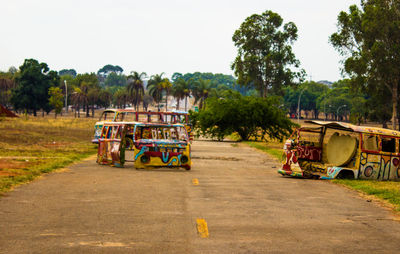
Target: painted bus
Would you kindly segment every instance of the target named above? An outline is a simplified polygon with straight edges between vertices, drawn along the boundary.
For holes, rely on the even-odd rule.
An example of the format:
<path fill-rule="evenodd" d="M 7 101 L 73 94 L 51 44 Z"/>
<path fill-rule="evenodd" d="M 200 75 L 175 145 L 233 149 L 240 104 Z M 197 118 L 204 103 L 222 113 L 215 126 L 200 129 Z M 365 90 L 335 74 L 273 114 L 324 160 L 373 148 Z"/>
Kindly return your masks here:
<path fill-rule="evenodd" d="M 94 136 L 91 143 L 98 143 L 98 139 L 100 136 L 103 125 L 107 122 L 132 122 L 155 123 L 168 123 L 173 124 L 180 123 L 185 125 L 191 141 L 193 140 L 192 128 L 192 124 L 190 123 L 189 116 L 187 112 L 180 111 L 166 112 L 138 112 L 132 109 L 105 109 L 99 119 L 99 121 L 95 123 L 94 130 Z M 131 133 L 131 138 L 128 137 L 126 144 L 127 144 L 128 148 L 133 148 L 133 133 Z"/>
<path fill-rule="evenodd" d="M 284 145 L 284 154 L 282 167 L 277 171 L 282 175 L 287 176 L 308 178 L 323 179 L 345 178 L 350 179 L 400 180 L 400 150 L 399 146 L 400 136 L 400 132 L 392 130 L 380 128 L 354 125 L 348 123 L 336 122 L 312 121 L 304 121 L 310 126 L 305 126 L 297 129 L 294 133 L 291 138 L 286 141 Z"/>
<path fill-rule="evenodd" d="M 118 167 L 123 167 L 126 161 L 134 161 L 135 168 L 174 167 L 181 167 L 187 170 L 191 170 L 191 146 L 186 128 L 183 124 L 144 123 L 132 122 L 111 122 L 104 123 L 99 140 L 97 163 L 112 165 Z M 133 130 L 134 146 L 132 158 L 126 160 L 125 145 L 125 141 L 128 137 L 129 130 Z"/>

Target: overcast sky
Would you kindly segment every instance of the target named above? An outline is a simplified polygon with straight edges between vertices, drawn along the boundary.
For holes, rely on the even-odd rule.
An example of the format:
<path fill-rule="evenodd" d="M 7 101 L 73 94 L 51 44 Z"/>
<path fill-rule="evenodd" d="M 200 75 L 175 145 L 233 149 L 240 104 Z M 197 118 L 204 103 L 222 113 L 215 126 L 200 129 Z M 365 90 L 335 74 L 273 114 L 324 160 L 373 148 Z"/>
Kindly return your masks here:
<path fill-rule="evenodd" d="M 351 4 L 359 4 L 360 0 L 245 0 L 112 0 L 0 0 L 1 11 L 0 18 L 1 31 L 0 44 L 0 70 L 5 71 L 11 66 L 19 67 L 26 58 L 34 58 L 49 65 L 52 70 L 75 69 L 78 73 L 95 72 L 106 64 L 119 65 L 128 73 L 133 70 L 140 72 L 144 71 L 149 75 L 164 72 L 169 76 L 176 72 L 184 73 L 197 71 L 230 74 L 234 74 L 230 67 L 236 55 L 237 51 L 232 42 L 233 33 L 247 17 L 255 13 L 260 14 L 266 10 L 271 10 L 281 15 L 285 23 L 291 21 L 298 25 L 299 37 L 294 46 L 294 51 L 302 66 L 313 80 L 327 80 L 334 81 L 340 79 L 340 56 L 328 42 L 329 35 L 336 31 L 337 17 L 340 11 L 347 10 Z"/>

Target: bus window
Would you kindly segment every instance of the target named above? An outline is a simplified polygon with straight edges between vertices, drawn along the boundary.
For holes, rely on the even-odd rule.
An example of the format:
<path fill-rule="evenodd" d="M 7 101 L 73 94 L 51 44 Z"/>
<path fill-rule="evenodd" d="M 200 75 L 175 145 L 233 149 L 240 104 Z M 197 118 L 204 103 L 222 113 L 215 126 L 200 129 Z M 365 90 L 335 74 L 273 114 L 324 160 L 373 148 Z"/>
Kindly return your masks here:
<path fill-rule="evenodd" d="M 383 137 L 381 138 L 382 144 L 382 152 L 386 152 L 395 153 L 396 151 L 396 140 L 395 138 Z"/>
<path fill-rule="evenodd" d="M 373 151 L 379 151 L 378 146 L 378 137 L 375 135 L 364 134 L 363 137 L 363 148 L 364 150 Z"/>

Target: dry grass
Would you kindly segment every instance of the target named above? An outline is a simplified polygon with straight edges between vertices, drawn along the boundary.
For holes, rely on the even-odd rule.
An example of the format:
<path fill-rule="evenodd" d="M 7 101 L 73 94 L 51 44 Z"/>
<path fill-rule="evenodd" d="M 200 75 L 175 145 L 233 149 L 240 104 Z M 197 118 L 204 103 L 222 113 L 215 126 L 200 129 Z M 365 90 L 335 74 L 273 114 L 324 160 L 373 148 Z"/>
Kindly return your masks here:
<path fill-rule="evenodd" d="M 14 186 L 31 180 L 40 175 L 65 166 L 75 161 L 88 156 L 96 152 L 95 146 L 90 142 L 93 134 L 94 119 L 90 119 L 82 118 L 78 119 L 70 118 L 61 118 L 21 117 L 16 119 L 2 118 L 0 122 L 0 193 L 8 190 Z"/>

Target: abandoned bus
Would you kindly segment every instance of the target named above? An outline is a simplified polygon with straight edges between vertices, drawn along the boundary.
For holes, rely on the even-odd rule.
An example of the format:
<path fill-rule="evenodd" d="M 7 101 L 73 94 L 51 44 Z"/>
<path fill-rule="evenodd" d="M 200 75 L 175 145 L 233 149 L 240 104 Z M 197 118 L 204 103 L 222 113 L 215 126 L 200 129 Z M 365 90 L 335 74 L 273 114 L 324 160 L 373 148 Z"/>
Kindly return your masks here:
<path fill-rule="evenodd" d="M 100 116 L 99 121 L 95 123 L 94 130 L 94 138 L 92 139 L 92 143 L 97 143 L 101 133 L 102 128 L 105 122 L 132 122 L 155 123 L 166 123 L 173 124 L 180 123 L 184 124 L 187 131 L 189 135 L 190 140 L 193 140 L 192 130 L 192 126 L 189 120 L 189 116 L 187 112 L 138 112 L 132 109 L 108 109 L 103 111 L 102 115 Z M 131 136 L 131 140 L 128 140 L 127 145 L 133 145 L 133 140 Z"/>
<path fill-rule="evenodd" d="M 306 121 L 310 126 L 298 128 L 292 137 L 285 142 L 284 149 L 284 161 L 281 169 L 277 173 L 287 176 L 322 179 L 347 178 L 354 179 L 400 180 L 400 153 L 399 148 L 400 132 L 381 128 L 361 126 L 356 126 L 351 124 L 338 122 Z"/>
<path fill-rule="evenodd" d="M 181 124 L 166 124 L 148 123 L 126 122 L 112 122 L 104 124 L 100 135 L 97 160 L 98 164 L 109 164 L 118 167 L 122 167 L 126 161 L 133 161 L 136 168 L 169 167 L 182 167 L 189 171 L 191 167 L 191 147 L 185 126 Z M 134 141 L 133 158 L 125 158 L 126 140 L 130 138 L 130 132 L 134 133 L 133 137 Z"/>

